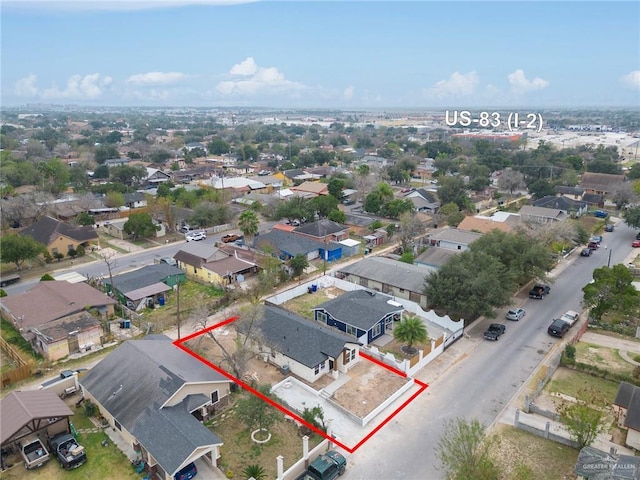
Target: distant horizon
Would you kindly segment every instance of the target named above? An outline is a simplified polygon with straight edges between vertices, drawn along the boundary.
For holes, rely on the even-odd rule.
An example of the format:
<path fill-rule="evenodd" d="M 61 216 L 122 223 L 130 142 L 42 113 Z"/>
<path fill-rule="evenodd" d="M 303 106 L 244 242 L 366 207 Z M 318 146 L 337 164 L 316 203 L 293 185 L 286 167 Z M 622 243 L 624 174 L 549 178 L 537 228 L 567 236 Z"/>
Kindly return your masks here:
<path fill-rule="evenodd" d="M 243 108 L 373 110 L 500 109 L 633 108 L 640 105 L 640 1 L 397 1 L 301 1 L 201 0 L 109 1 L 5 0 L 2 4 L 2 40 L 0 105 L 17 107 L 34 103 L 74 105 L 93 107 L 210 108 Z"/>

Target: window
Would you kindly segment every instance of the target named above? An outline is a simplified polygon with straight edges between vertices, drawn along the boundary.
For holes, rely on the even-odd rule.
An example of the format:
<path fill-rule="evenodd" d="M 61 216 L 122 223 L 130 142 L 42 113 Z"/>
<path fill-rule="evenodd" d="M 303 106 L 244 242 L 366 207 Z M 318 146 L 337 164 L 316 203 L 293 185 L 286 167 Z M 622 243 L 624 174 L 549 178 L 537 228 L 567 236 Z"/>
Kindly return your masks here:
<path fill-rule="evenodd" d="M 327 316 L 326 312 L 320 311 L 318 311 L 317 314 L 317 320 L 323 323 L 327 323 Z"/>
<path fill-rule="evenodd" d="M 219 400 L 219 395 L 218 390 L 216 390 L 211 393 L 211 403 L 212 405 L 216 404 Z"/>
<path fill-rule="evenodd" d="M 374 338 L 380 335 L 381 333 L 381 324 L 379 323 L 375 325 L 372 330 L 372 338 Z"/>
<path fill-rule="evenodd" d="M 52 247 L 52 254 L 54 255 L 58 253 L 58 249 L 54 247 L 53 249 Z"/>
<path fill-rule="evenodd" d="M 116 428 L 121 431 L 122 429 L 121 425 L 118 421 L 114 419 L 114 423 Z"/>
<path fill-rule="evenodd" d="M 345 365 L 349 363 L 355 359 L 356 351 L 355 349 L 349 350 L 345 349 L 344 352 L 343 356 L 343 360 Z"/>
<path fill-rule="evenodd" d="M 68 251 L 72 250 L 74 249 L 74 245 L 73 244 L 69 244 L 68 247 Z"/>
<path fill-rule="evenodd" d="M 315 366 L 314 371 L 314 372 L 316 375 L 319 374 L 320 370 L 325 368 L 324 362 L 322 362 L 322 363 Z"/>
<path fill-rule="evenodd" d="M 350 325 L 346 325 L 346 333 L 355 337 L 357 337 L 357 328 Z"/>

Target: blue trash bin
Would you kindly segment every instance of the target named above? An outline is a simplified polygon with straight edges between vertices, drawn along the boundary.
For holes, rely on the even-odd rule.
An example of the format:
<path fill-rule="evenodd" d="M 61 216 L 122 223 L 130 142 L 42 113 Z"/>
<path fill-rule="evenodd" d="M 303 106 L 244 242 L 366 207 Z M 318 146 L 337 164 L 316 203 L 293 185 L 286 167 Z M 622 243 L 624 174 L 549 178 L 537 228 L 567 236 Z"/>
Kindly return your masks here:
<path fill-rule="evenodd" d="M 316 292 L 317 291 L 317 287 L 319 287 L 315 284 L 311 284 L 313 285 L 311 287 L 313 292 Z"/>
<path fill-rule="evenodd" d="M 165 297 L 163 296 L 159 296 L 158 298 L 158 302 L 160 306 L 164 306 L 165 304 Z"/>

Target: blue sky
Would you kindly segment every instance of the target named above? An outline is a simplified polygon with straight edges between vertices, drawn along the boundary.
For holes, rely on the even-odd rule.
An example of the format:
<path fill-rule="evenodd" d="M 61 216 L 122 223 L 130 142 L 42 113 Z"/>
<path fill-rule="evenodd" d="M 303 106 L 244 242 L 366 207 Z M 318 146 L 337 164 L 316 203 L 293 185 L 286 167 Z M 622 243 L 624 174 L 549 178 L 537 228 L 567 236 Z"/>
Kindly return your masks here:
<path fill-rule="evenodd" d="M 202 0 L 112 1 L 23 1 L 2 1 L 1 31 L 1 100 L 3 106 L 43 103 L 112 106 L 242 106 L 300 108 L 383 108 L 574 107 L 638 107 L 640 103 L 640 2 L 580 1 L 563 2 L 481 1 L 336 2 L 284 1 L 255 2 Z"/>

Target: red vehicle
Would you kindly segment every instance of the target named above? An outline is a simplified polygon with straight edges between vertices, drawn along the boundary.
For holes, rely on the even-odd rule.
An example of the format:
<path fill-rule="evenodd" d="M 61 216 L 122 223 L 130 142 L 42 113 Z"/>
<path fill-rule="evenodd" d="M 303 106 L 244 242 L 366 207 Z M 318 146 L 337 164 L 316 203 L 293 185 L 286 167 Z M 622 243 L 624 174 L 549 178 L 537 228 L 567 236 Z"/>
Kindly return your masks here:
<path fill-rule="evenodd" d="M 632 247 L 636 248 L 640 247 L 640 240 L 634 240 L 631 245 Z"/>

